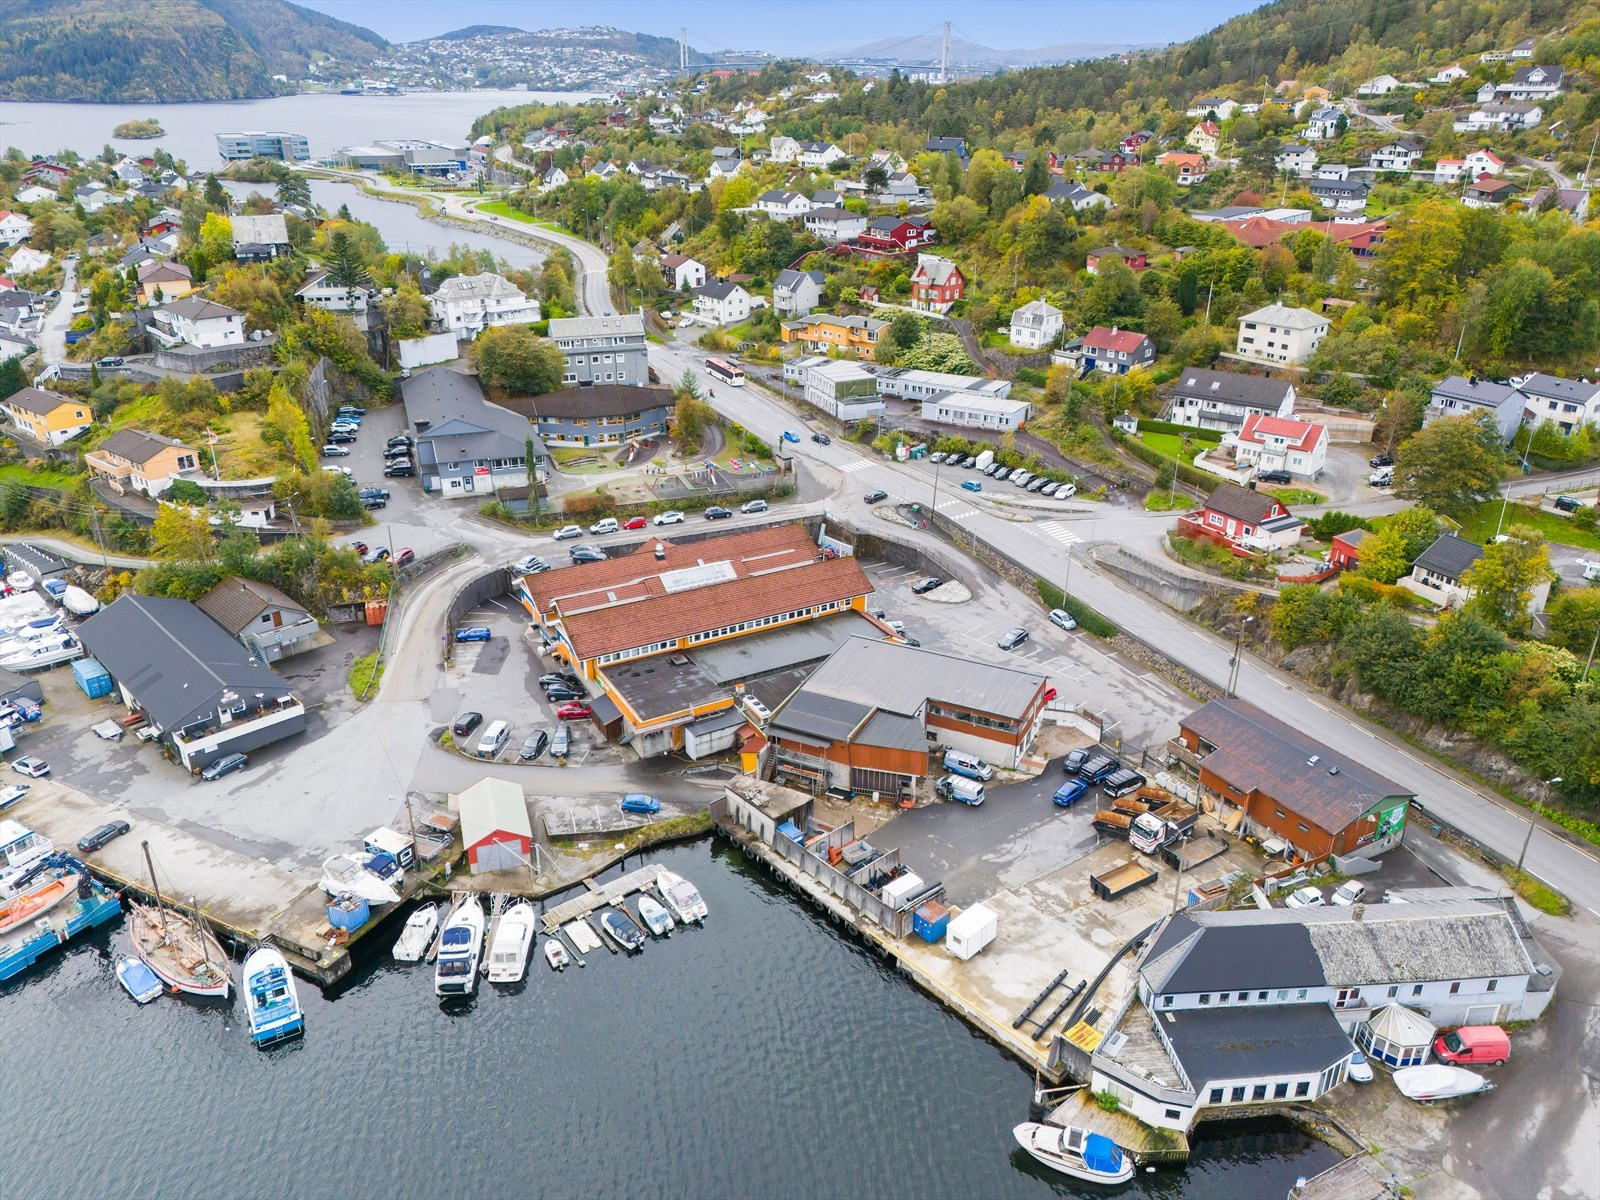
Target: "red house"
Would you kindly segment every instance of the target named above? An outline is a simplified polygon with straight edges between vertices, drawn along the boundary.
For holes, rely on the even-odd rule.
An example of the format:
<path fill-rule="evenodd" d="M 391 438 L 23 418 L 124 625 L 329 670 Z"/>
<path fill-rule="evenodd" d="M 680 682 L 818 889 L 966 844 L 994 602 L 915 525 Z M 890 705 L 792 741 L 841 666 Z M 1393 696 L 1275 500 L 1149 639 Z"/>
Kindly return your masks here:
<path fill-rule="evenodd" d="M 1215 488 L 1200 510 L 1181 519 L 1180 524 L 1188 533 L 1226 542 L 1238 548 L 1252 550 L 1273 550 L 1286 548 L 1298 542 L 1304 530 L 1304 523 L 1291 515 L 1281 502 L 1269 494 L 1224 481 Z"/>
<path fill-rule="evenodd" d="M 856 244 L 861 250 L 882 254 L 904 253 L 935 241 L 935 231 L 926 217 L 901 217 L 886 216 L 874 219 L 863 233 L 856 238 Z"/>
<path fill-rule="evenodd" d="M 919 254 L 916 268 L 911 277 L 912 307 L 917 310 L 943 313 L 948 312 L 955 302 L 963 299 L 965 290 L 965 277 L 955 263 L 941 257 L 928 254 Z"/>
<path fill-rule="evenodd" d="M 1370 536 L 1368 531 L 1363 529 L 1355 529 L 1333 536 L 1328 560 L 1339 570 L 1354 570 L 1360 566 L 1360 547 L 1362 542 Z"/>
<path fill-rule="evenodd" d="M 1136 155 L 1141 153 L 1144 146 L 1151 141 L 1153 134 L 1150 130 L 1141 130 L 1130 134 L 1123 138 L 1120 144 L 1121 150 L 1126 154 Z"/>
<path fill-rule="evenodd" d="M 1131 269 L 1136 272 L 1146 269 L 1148 265 L 1147 254 L 1143 251 L 1122 247 L 1118 243 L 1088 252 L 1085 269 L 1091 274 L 1097 273 L 1099 263 L 1104 259 L 1119 258 Z"/>

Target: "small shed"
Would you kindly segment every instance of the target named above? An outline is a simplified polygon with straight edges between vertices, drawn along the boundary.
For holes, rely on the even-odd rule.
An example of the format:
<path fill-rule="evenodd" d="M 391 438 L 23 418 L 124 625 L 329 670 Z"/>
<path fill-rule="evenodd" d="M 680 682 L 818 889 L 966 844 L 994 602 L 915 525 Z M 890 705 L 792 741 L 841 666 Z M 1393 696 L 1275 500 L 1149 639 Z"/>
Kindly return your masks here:
<path fill-rule="evenodd" d="M 1418 1012 L 1396 1003 L 1390 1003 L 1359 1024 L 1356 1033 L 1356 1042 L 1370 1058 L 1392 1069 L 1423 1065 L 1427 1060 L 1436 1031 L 1432 1023 Z"/>
<path fill-rule="evenodd" d="M 951 955 L 967 961 L 995 939 L 997 928 L 997 918 L 993 911 L 981 904 L 974 904 L 949 921 L 946 927 L 946 945 Z"/>
<path fill-rule="evenodd" d="M 507 780 L 487 776 L 457 796 L 463 843 L 473 873 L 515 869 L 526 864 L 531 853 L 532 830 L 525 796 L 520 785 Z"/>

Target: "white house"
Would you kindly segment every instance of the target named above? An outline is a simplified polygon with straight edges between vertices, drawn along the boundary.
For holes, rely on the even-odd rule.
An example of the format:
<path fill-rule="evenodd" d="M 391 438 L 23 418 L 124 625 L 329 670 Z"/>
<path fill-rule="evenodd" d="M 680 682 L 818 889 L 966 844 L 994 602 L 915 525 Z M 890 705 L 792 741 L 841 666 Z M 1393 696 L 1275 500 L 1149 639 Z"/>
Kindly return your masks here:
<path fill-rule="evenodd" d="M 486 272 L 472 276 L 455 276 L 444 281 L 428 299 L 435 323 L 441 331 L 455 334 L 459 338 L 472 338 L 489 326 L 537 323 L 541 314 L 539 300 L 525 296 L 510 280 L 496 274 Z"/>
<path fill-rule="evenodd" d="M 13 245 L 26 240 L 31 234 L 34 223 L 25 215 L 14 211 L 0 210 L 0 245 Z"/>
<path fill-rule="evenodd" d="M 1505 163 L 1492 152 L 1486 149 L 1478 149 L 1467 155 L 1463 161 L 1465 171 L 1474 179 L 1486 174 L 1497 177 L 1504 169 Z"/>
<path fill-rule="evenodd" d="M 1402 87 L 1402 82 L 1390 74 L 1382 74 L 1360 84 L 1357 89 L 1357 96 L 1383 96 Z"/>
<path fill-rule="evenodd" d="M 1410 171 L 1422 157 L 1423 147 L 1417 140 L 1407 137 L 1403 137 L 1371 152 L 1369 158 L 1369 168 L 1375 171 Z"/>
<path fill-rule="evenodd" d="M 549 168 L 540 173 L 538 177 L 539 181 L 537 189 L 538 194 L 545 194 L 566 185 L 570 180 L 568 175 L 559 167 L 552 164 Z"/>
<path fill-rule="evenodd" d="M 798 153 L 796 161 L 803 167 L 820 168 L 825 167 L 837 160 L 849 157 L 840 148 L 831 143 L 808 141 L 798 143 Z"/>
<path fill-rule="evenodd" d="M 1304 174 L 1315 168 L 1318 157 L 1313 147 L 1303 143 L 1291 143 L 1280 148 L 1274 159 L 1275 168 L 1279 171 L 1297 174 Z"/>
<path fill-rule="evenodd" d="M 1098 207 L 1110 208 L 1112 202 L 1107 194 L 1088 189 L 1080 183 L 1057 180 L 1044 193 L 1047 199 L 1053 202 L 1064 202 L 1070 205 L 1075 212 L 1081 212 L 1089 208 Z"/>
<path fill-rule="evenodd" d="M 1487 82 L 1478 90 L 1477 97 L 1480 103 L 1498 102 L 1546 101 L 1559 96 L 1564 90 L 1564 67 L 1549 65 L 1530 65 L 1517 68 L 1511 80 L 1499 83 Z"/>
<path fill-rule="evenodd" d="M 770 141 L 770 155 L 772 163 L 783 164 L 794 162 L 798 159 L 800 152 L 800 144 L 796 139 L 783 135 L 774 135 Z"/>
<path fill-rule="evenodd" d="M 182 344 L 201 349 L 206 349 L 245 344 L 244 315 L 237 310 L 197 296 L 187 296 L 155 310 L 151 332 L 168 346 Z"/>
<path fill-rule="evenodd" d="M 922 400 L 920 414 L 922 421 L 936 424 L 975 428 L 1004 433 L 1020 429 L 1030 418 L 1031 406 L 1028 401 L 981 394 L 968 391 L 953 391 Z"/>
<path fill-rule="evenodd" d="M 804 215 L 804 224 L 806 229 L 830 244 L 836 244 L 858 238 L 866 230 L 869 220 L 866 214 L 852 212 L 842 208 L 829 207 L 811 210 Z"/>
<path fill-rule="evenodd" d="M 1237 438 L 1235 453 L 1238 463 L 1253 465 L 1257 472 L 1285 471 L 1299 480 L 1315 481 L 1324 470 L 1328 440 L 1326 427 L 1320 425 L 1256 413 L 1247 416 Z"/>
<path fill-rule="evenodd" d="M 1168 418 L 1173 422 L 1188 426 L 1237 433 L 1252 415 L 1289 418 L 1297 395 L 1293 384 L 1281 379 L 1196 368 L 1183 370 L 1174 386 Z"/>
<path fill-rule="evenodd" d="M 25 275 L 45 269 L 53 261 L 51 254 L 22 245 L 11 256 L 9 262 L 10 270 L 17 275 Z"/>
<path fill-rule="evenodd" d="M 750 314 L 752 297 L 741 285 L 723 282 L 706 284 L 695 292 L 693 303 L 695 311 L 701 318 L 719 326 L 736 324 L 748 319 Z"/>
<path fill-rule="evenodd" d="M 1331 327 L 1327 318 L 1306 309 L 1274 303 L 1239 317 L 1239 332 L 1236 352 L 1240 357 L 1263 363 L 1298 365 L 1308 362 Z"/>
<path fill-rule="evenodd" d="M 17 193 L 15 198 L 18 203 L 31 204 L 49 200 L 56 200 L 60 198 L 58 190 L 35 183 L 28 186 Z"/>
<path fill-rule="evenodd" d="M 1015 346 L 1031 350 L 1041 350 L 1050 346 L 1061 333 L 1063 326 L 1063 314 L 1060 310 L 1042 300 L 1035 300 L 1013 310 L 1010 325 L 1010 341 Z"/>
<path fill-rule="evenodd" d="M 1600 383 L 1567 379 L 1536 372 L 1516 382 L 1517 390 L 1525 397 L 1523 423 L 1535 425 L 1548 423 L 1557 425 L 1563 433 L 1570 433 L 1580 426 L 1600 421 Z"/>
<path fill-rule="evenodd" d="M 1345 119 L 1343 114 L 1338 108 L 1325 107 L 1317 110 L 1310 116 L 1305 137 L 1314 140 L 1325 140 L 1338 136 L 1340 122 Z"/>
<path fill-rule="evenodd" d="M 776 312 L 788 315 L 804 315 L 821 303 L 825 279 L 822 270 L 799 271 L 787 268 L 778 274 L 773 287 L 773 306 Z"/>
<path fill-rule="evenodd" d="M 350 287 L 336 285 L 328 281 L 328 271 L 318 269 L 308 275 L 307 281 L 295 294 L 308 306 L 336 312 L 366 313 L 374 306 L 377 298 L 377 290 L 369 284 Z"/>
<path fill-rule="evenodd" d="M 684 291 L 705 286 L 707 275 L 704 265 L 693 259 L 681 254 L 669 253 L 662 257 L 661 265 L 665 279 L 674 290 Z"/>
<path fill-rule="evenodd" d="M 1484 103 L 1464 120 L 1452 122 L 1457 132 L 1477 132 L 1496 131 L 1509 132 L 1536 128 L 1542 122 L 1543 110 L 1539 104 L 1530 102 L 1508 103 Z"/>
<path fill-rule="evenodd" d="M 1186 111 L 1186 115 L 1204 118 L 1213 112 L 1218 120 L 1227 120 L 1239 110 L 1239 103 L 1230 99 L 1223 99 L 1212 97 L 1203 97 L 1194 101 Z"/>
<path fill-rule="evenodd" d="M 811 211 L 811 204 L 803 194 L 782 189 L 771 189 L 759 195 L 754 202 L 755 210 L 764 213 L 773 219 L 786 220 L 803 217 Z"/>
<path fill-rule="evenodd" d="M 1450 84 L 1468 77 L 1469 73 L 1457 63 L 1444 68 L 1429 77 L 1428 82 L 1438 84 Z"/>
<path fill-rule="evenodd" d="M 1528 60 L 1532 58 L 1535 50 L 1536 40 L 1530 37 L 1519 42 L 1512 49 L 1509 54 L 1510 60 Z"/>

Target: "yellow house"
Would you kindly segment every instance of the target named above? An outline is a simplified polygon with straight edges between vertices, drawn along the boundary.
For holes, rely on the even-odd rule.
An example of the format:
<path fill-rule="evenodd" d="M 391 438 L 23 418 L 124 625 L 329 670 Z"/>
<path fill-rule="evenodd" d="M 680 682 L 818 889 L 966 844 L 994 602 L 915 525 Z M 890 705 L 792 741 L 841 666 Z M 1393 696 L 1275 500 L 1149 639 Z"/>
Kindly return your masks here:
<path fill-rule="evenodd" d="M 115 432 L 99 447 L 85 455 L 85 466 L 96 476 L 103 479 L 117 492 L 136 491 L 154 498 L 166 491 L 174 480 L 199 468 L 199 451 L 180 442 L 157 434 L 131 429 L 123 429 Z"/>
<path fill-rule="evenodd" d="M 18 430 L 31 441 L 50 447 L 56 447 L 87 430 L 92 424 L 92 414 L 87 402 L 35 387 L 26 387 L 0 403 L 0 407 Z"/>
<path fill-rule="evenodd" d="M 138 270 L 139 304 L 148 307 L 179 299 L 192 293 L 196 288 L 190 269 L 181 263 L 154 261 L 141 265 Z"/>
<path fill-rule="evenodd" d="M 1317 85 L 1313 85 L 1303 90 L 1301 94 L 1302 101 L 1314 102 L 1319 104 L 1329 102 L 1332 98 L 1332 93 L 1327 89 Z"/>
<path fill-rule="evenodd" d="M 874 361 L 876 344 L 882 330 L 888 327 L 888 322 L 864 316 L 836 316 L 825 314 L 815 314 L 783 323 L 781 327 L 781 340 L 786 343 L 799 342 L 816 352 L 826 352 L 830 346 L 843 351 L 853 351 L 861 360 Z"/>

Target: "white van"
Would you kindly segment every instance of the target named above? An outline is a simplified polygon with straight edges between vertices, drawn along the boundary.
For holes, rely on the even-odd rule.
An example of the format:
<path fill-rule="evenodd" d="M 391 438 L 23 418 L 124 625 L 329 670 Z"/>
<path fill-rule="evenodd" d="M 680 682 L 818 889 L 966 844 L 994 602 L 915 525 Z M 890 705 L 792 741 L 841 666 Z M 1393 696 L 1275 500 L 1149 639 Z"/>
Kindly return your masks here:
<path fill-rule="evenodd" d="M 945 798 L 976 806 L 983 804 L 985 797 L 984 785 L 974 780 L 957 775 L 949 775 L 940 779 L 935 787 L 939 795 Z"/>
<path fill-rule="evenodd" d="M 483 758 L 494 758 L 505 746 L 509 737 L 509 723 L 504 720 L 496 720 L 485 729 L 476 747 L 476 755 Z"/>
<path fill-rule="evenodd" d="M 943 768 L 956 774 L 983 781 L 987 781 L 993 777 L 993 767 L 974 755 L 954 750 L 947 750 L 943 759 Z"/>

